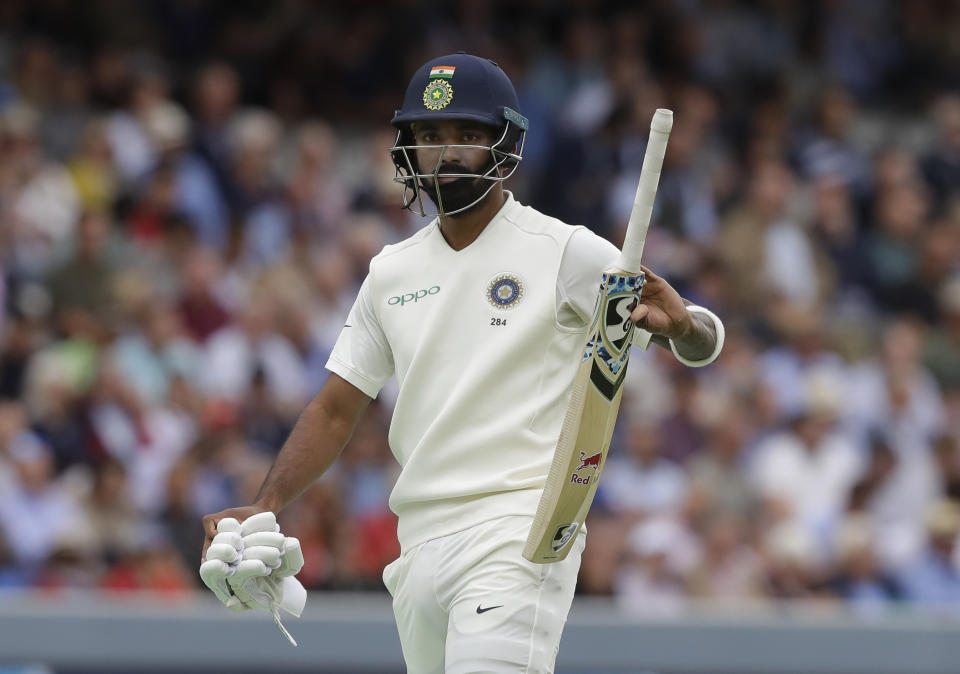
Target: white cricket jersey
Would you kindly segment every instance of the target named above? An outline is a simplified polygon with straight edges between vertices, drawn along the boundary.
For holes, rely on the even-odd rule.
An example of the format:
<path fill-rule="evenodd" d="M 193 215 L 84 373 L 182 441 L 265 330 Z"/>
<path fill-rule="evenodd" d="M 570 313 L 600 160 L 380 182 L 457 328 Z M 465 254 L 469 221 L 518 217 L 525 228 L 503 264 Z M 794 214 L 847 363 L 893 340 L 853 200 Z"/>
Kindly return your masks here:
<path fill-rule="evenodd" d="M 403 549 L 504 515 L 534 515 L 549 469 L 603 271 L 616 259 L 617 248 L 582 227 L 572 227 L 517 202 L 508 191 L 506 203 L 473 243 L 457 252 L 443 238 L 437 219 L 400 244 L 387 246 L 371 262 L 369 272 L 326 367 L 373 398 L 394 373 L 400 386 L 389 434 L 390 448 L 403 468 L 390 498 L 390 507 L 399 517 L 398 536 Z M 641 330 L 634 342 L 646 347 L 651 335 Z"/>

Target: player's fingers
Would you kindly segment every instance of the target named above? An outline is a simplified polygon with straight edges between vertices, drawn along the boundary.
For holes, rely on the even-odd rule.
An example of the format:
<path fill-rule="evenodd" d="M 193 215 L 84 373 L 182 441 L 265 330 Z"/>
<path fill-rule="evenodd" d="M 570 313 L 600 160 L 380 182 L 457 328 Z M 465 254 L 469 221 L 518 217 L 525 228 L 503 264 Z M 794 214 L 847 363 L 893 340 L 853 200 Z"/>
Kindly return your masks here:
<path fill-rule="evenodd" d="M 215 515 L 207 515 L 202 518 L 202 525 L 205 533 L 208 538 L 213 539 L 211 538 L 217 534 L 217 523 Z"/>
<path fill-rule="evenodd" d="M 213 540 L 219 533 L 229 531 L 240 532 L 240 523 L 234 518 L 230 517 L 222 518 L 219 513 L 203 516 L 202 521 L 205 537 L 201 553 L 201 562 L 205 561 L 207 557 L 207 552 Z"/>
<path fill-rule="evenodd" d="M 241 555 L 239 551 L 231 545 L 227 544 L 211 544 L 206 553 L 206 561 L 217 560 L 229 564 L 240 561 Z"/>
<path fill-rule="evenodd" d="M 297 575 L 304 565 L 304 559 L 300 543 L 298 539 L 294 537 L 287 537 L 284 542 L 283 553 L 279 568 L 274 571 L 272 575 L 282 577 Z"/>
<path fill-rule="evenodd" d="M 208 548 L 211 543 L 212 539 L 216 536 L 217 532 L 215 515 L 207 515 L 202 518 L 202 526 L 204 531 L 205 537 L 204 543 L 202 547 L 201 561 L 206 560 L 206 553 Z"/>
<path fill-rule="evenodd" d="M 244 520 L 241 526 L 241 534 L 244 536 L 254 533 L 261 532 L 275 532 L 279 531 L 275 514 L 268 511 L 253 515 Z"/>
<path fill-rule="evenodd" d="M 227 532 L 240 534 L 241 530 L 241 526 L 238 520 L 232 517 L 227 517 L 220 519 L 217 523 L 217 532 Z"/>
<path fill-rule="evenodd" d="M 282 533 L 271 531 L 263 531 L 250 534 L 243 537 L 243 544 L 245 548 L 257 546 L 267 546 L 272 547 L 278 550 L 282 549 L 286 537 Z"/>
<path fill-rule="evenodd" d="M 273 569 L 278 567 L 280 562 L 281 552 L 279 548 L 271 546 L 254 546 L 245 548 L 243 554 L 243 560 L 259 560 L 267 567 Z"/>
<path fill-rule="evenodd" d="M 236 549 L 241 549 L 243 544 L 243 540 L 239 533 L 233 532 L 226 532 L 226 531 L 217 534 L 211 542 L 211 545 L 220 544 L 230 545 Z"/>
<path fill-rule="evenodd" d="M 247 580 L 251 578 L 260 577 L 268 575 L 272 570 L 265 565 L 263 561 L 256 559 L 244 559 L 237 564 L 234 568 L 234 572 L 228 579 L 229 584 L 233 587 L 240 587 Z"/>
<path fill-rule="evenodd" d="M 215 595 L 222 602 L 229 607 L 230 601 L 233 596 L 229 588 L 227 581 L 227 577 L 230 572 L 230 566 L 221 560 L 210 560 L 201 564 L 199 572 L 201 578 L 204 583 Z"/>
<path fill-rule="evenodd" d="M 640 303 L 632 312 L 630 318 L 634 323 L 639 325 L 646 319 L 650 312 L 650 308 L 648 305 Z"/>
<path fill-rule="evenodd" d="M 647 267 L 641 264 L 641 271 L 643 271 L 648 281 L 655 281 L 661 279 L 657 274 Z"/>

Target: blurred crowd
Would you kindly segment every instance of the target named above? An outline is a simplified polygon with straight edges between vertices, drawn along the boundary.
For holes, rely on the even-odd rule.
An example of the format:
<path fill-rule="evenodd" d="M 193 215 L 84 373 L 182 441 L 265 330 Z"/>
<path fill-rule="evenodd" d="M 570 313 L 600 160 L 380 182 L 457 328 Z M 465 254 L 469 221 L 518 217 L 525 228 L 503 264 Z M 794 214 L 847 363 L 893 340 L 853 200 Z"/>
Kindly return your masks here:
<path fill-rule="evenodd" d="M 724 353 L 715 365 L 690 371 L 658 347 L 632 359 L 618 430 L 591 517 L 579 592 L 614 595 L 625 612 L 671 614 L 695 600 L 768 601 L 786 598 L 836 598 L 865 613 L 905 600 L 960 611 L 960 48 L 960 8 L 953 3 L 667 0 L 642 7 L 619 2 L 277 3 L 113 2 L 6 3 L 0 12 L 0 432 L 0 587 L 98 588 L 179 593 L 199 587 L 200 516 L 251 500 L 298 413 L 326 379 L 324 364 L 373 254 L 426 224 L 403 210 L 387 151 L 395 138 L 388 121 L 414 68 L 431 56 L 462 49 L 494 58 L 512 77 L 531 125 L 522 165 L 508 187 L 526 204 L 619 242 L 631 206 L 653 109 L 671 107 L 676 115 L 644 261 L 692 300 L 716 310 L 728 328 Z M 300 538 L 307 562 L 300 579 L 312 589 L 377 589 L 382 568 L 399 553 L 387 500 L 397 469 L 385 439 L 395 387 L 388 383 L 335 467 L 280 516 L 284 532 Z"/>

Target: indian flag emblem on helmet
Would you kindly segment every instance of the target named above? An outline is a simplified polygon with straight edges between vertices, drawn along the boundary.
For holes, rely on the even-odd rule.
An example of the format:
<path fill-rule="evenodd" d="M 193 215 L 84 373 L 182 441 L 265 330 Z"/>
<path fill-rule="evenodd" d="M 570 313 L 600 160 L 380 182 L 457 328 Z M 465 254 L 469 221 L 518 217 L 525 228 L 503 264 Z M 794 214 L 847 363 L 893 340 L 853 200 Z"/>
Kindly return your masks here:
<path fill-rule="evenodd" d="M 453 66 L 444 66 L 436 66 L 431 69 L 430 76 L 431 79 L 438 78 L 444 78 L 449 79 L 453 77 L 456 68 Z"/>
<path fill-rule="evenodd" d="M 431 110 L 440 110 L 449 105 L 453 97 L 453 90 L 451 85 L 444 79 L 434 79 L 429 83 L 424 91 L 423 100 L 425 107 Z"/>

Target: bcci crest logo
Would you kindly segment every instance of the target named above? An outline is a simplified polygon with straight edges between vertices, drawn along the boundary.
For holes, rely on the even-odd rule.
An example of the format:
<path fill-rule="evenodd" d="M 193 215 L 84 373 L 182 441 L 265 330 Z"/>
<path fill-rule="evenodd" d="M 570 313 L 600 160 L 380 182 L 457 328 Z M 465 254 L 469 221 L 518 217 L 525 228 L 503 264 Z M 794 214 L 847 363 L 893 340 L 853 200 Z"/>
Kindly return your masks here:
<path fill-rule="evenodd" d="M 517 277 L 511 274 L 500 274 L 493 278 L 488 285 L 487 292 L 487 299 L 494 307 L 504 310 L 512 308 L 523 299 L 524 291 L 523 282 Z"/>
<path fill-rule="evenodd" d="M 435 79 L 430 81 L 423 93 L 423 102 L 426 108 L 433 110 L 440 110 L 448 106 L 452 100 L 454 92 L 450 83 L 443 79 Z"/>

